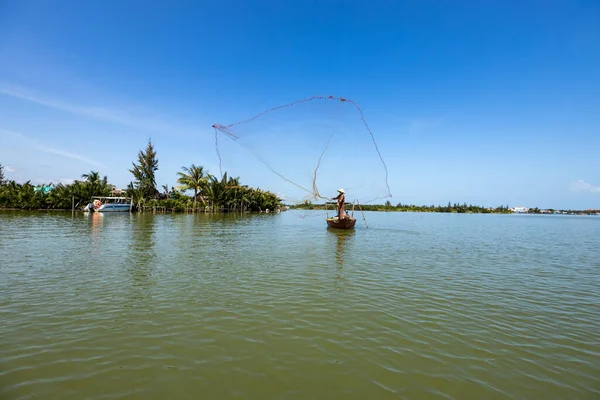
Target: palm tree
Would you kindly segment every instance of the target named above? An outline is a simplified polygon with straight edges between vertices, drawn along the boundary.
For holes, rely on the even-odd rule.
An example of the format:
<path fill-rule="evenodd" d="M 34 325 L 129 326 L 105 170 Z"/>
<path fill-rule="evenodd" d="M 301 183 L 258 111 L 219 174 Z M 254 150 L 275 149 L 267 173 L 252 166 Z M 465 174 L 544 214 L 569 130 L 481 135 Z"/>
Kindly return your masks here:
<path fill-rule="evenodd" d="M 98 183 L 100 182 L 100 177 L 99 172 L 95 171 L 90 171 L 90 173 L 81 175 L 82 178 L 86 179 L 87 182 L 91 184 Z"/>
<path fill-rule="evenodd" d="M 21 187 L 21 185 L 17 183 L 13 179 L 6 184 L 6 185 L 0 193 L 0 206 L 7 207 L 20 207 L 19 198 L 19 194 Z"/>
<path fill-rule="evenodd" d="M 90 173 L 82 174 L 81 177 L 86 180 L 82 182 L 76 181 L 73 183 L 80 186 L 80 190 L 82 193 L 82 197 L 88 200 L 93 196 L 108 196 L 114 188 L 114 185 L 108 183 L 108 180 L 106 174 L 101 180 L 99 172 L 95 171 L 90 171 Z"/>
<path fill-rule="evenodd" d="M 207 180 L 205 176 L 204 170 L 204 166 L 197 166 L 193 164 L 189 167 L 182 167 L 183 172 L 179 172 L 176 174 L 180 177 L 176 181 L 186 190 L 194 190 L 194 200 L 196 200 L 198 193 L 206 186 Z"/>

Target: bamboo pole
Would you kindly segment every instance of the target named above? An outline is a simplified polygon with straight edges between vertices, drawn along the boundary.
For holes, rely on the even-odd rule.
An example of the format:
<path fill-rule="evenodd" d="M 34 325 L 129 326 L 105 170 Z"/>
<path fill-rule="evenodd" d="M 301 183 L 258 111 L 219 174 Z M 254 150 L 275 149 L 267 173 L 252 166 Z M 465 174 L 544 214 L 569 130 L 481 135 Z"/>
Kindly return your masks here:
<path fill-rule="evenodd" d="M 363 219 L 367 228 L 368 228 L 368 225 L 365 217 L 361 207 L 360 206 L 360 204 L 357 199 L 359 209 L 360 209 L 361 213 L 363 217 Z"/>

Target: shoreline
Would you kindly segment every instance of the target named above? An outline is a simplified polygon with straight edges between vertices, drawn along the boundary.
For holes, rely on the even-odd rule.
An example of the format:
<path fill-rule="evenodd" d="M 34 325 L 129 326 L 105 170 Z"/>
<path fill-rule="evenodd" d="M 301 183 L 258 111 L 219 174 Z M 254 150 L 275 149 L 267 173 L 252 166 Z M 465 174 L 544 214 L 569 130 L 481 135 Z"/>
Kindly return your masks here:
<path fill-rule="evenodd" d="M 508 208 L 499 207 L 497 208 L 490 208 L 474 206 L 457 206 L 453 207 L 435 206 L 404 206 L 400 207 L 377 205 L 372 206 L 360 206 L 354 209 L 354 211 L 363 211 L 386 212 L 420 212 L 433 213 L 456 214 L 503 214 L 526 215 L 600 215 L 600 209 L 575 210 L 567 209 L 544 209 L 542 210 L 535 208 L 530 209 L 524 212 L 519 211 L 515 212 Z M 320 211 L 327 210 L 337 212 L 336 208 L 326 208 L 325 206 L 315 205 L 308 206 L 302 205 L 300 206 L 287 206 L 291 210 Z M 345 211 L 351 211 L 347 207 Z"/>
<path fill-rule="evenodd" d="M 113 212 L 95 212 L 84 211 L 80 209 L 44 209 L 40 208 L 36 209 L 8 208 L 4 208 L 0 207 L 0 212 L 4 211 L 35 212 L 66 212 L 88 214 L 128 214 L 147 213 L 162 214 L 171 213 L 194 214 L 277 214 L 279 211 L 253 211 L 219 210 L 209 210 L 191 209 L 187 210 L 171 209 L 166 209 L 163 207 L 156 207 L 155 211 L 151 209 Z"/>
<path fill-rule="evenodd" d="M 509 212 L 489 211 L 485 212 L 481 211 L 467 211 L 461 212 L 457 211 L 419 210 L 415 210 L 373 209 L 363 209 L 362 211 L 374 212 L 407 213 L 427 213 L 450 214 L 483 214 L 506 215 L 569 215 L 592 216 L 600 216 L 600 210 L 583 211 L 577 210 L 566 210 L 554 213 L 540 212 Z M 106 213 L 98 212 L 100 214 L 123 214 L 127 213 L 131 214 L 144 213 L 149 212 L 155 214 L 177 213 L 188 214 L 277 214 L 286 210 L 276 211 L 242 211 L 244 212 L 234 211 L 190 210 L 170 210 L 157 207 L 157 210 L 140 210 L 124 212 L 110 212 Z M 0 212 L 6 211 L 17 212 L 66 212 L 87 214 L 87 212 L 81 210 L 63 209 L 32 209 L 10 208 L 0 208 Z M 317 207 L 311 208 L 287 206 L 289 211 L 326 211 L 326 209 Z M 94 214 L 97 212 L 92 212 L 89 214 Z"/>

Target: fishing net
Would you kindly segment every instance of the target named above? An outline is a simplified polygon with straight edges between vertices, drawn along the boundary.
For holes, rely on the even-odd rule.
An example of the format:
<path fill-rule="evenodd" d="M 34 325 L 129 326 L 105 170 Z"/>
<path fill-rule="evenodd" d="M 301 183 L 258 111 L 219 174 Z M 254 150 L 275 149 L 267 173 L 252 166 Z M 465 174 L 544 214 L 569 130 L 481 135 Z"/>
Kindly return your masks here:
<path fill-rule="evenodd" d="M 388 170 L 374 136 L 359 106 L 352 100 L 330 96 L 315 96 L 274 107 L 229 124 L 214 124 L 216 150 L 218 155 L 220 172 L 244 171 L 240 174 L 246 182 L 248 176 L 254 176 L 253 182 L 260 182 L 260 186 L 277 194 L 290 204 L 331 202 L 341 187 L 346 191 L 346 202 L 358 201 L 362 204 L 381 203 L 392 196 L 388 182 Z"/>

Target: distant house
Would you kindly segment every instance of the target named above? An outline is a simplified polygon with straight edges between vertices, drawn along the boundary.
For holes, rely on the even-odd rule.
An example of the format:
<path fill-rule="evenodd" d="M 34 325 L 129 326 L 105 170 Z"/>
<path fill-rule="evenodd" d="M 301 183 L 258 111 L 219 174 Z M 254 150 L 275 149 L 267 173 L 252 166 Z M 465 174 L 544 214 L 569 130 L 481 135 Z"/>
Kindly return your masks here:
<path fill-rule="evenodd" d="M 518 206 L 519 207 L 514 207 L 510 209 L 513 213 L 527 213 L 529 210 L 530 209 L 526 207 Z"/>
<path fill-rule="evenodd" d="M 126 194 L 126 189 L 118 189 L 116 188 L 111 191 L 111 196 L 122 196 Z"/>

